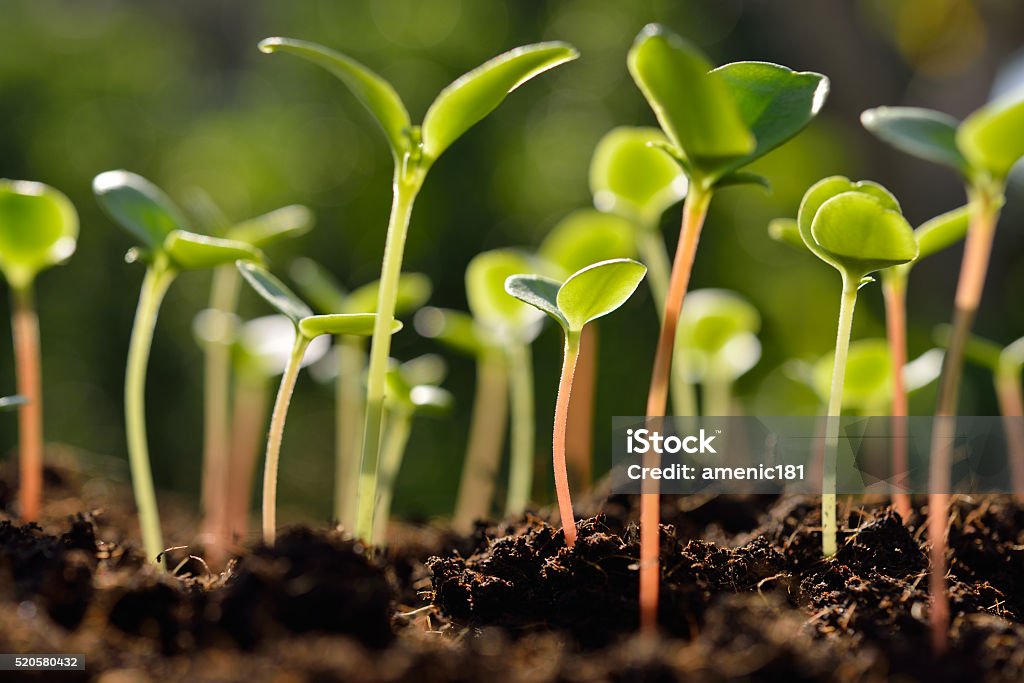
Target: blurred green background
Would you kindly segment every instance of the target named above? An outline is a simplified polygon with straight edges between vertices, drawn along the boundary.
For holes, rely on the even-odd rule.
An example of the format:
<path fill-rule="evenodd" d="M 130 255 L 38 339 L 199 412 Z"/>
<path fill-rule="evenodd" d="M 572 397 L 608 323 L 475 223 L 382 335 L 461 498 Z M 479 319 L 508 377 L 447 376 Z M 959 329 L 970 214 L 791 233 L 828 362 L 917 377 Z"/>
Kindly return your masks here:
<path fill-rule="evenodd" d="M 41 275 L 38 285 L 43 344 L 47 437 L 89 452 L 125 458 L 122 403 L 123 364 L 142 270 L 122 259 L 131 239 L 98 211 L 89 189 L 92 177 L 105 169 L 126 168 L 150 177 L 180 201 L 196 186 L 208 192 L 236 220 L 294 202 L 314 208 L 318 226 L 305 238 L 272 248 L 273 268 L 283 276 L 292 257 L 311 254 L 351 287 L 377 278 L 390 199 L 390 158 L 381 134 L 350 94 L 331 76 L 295 59 L 260 55 L 256 42 L 278 34 L 317 41 L 350 53 L 392 81 L 417 119 L 444 84 L 502 50 L 543 39 L 564 39 L 579 47 L 582 57 L 526 86 L 456 144 L 434 168 L 418 203 L 406 254 L 406 269 L 428 273 L 436 284 L 431 304 L 464 309 L 463 268 L 479 250 L 509 245 L 534 246 L 566 212 L 590 204 L 586 172 L 595 141 L 615 125 L 655 123 L 626 70 L 625 54 L 644 23 L 660 21 L 699 44 L 714 61 L 766 60 L 829 75 L 833 89 L 823 114 L 806 132 L 757 165 L 774 183 L 771 194 L 750 187 L 727 189 L 716 196 L 700 248 L 693 285 L 734 288 L 752 301 L 763 314 L 763 360 L 738 386 L 748 411 L 772 414 L 815 412 L 815 399 L 778 369 L 789 358 L 816 359 L 833 344 L 839 279 L 830 268 L 767 238 L 769 219 L 794 214 L 804 189 L 825 174 L 877 179 L 896 193 L 914 225 L 963 202 L 963 191 L 953 174 L 890 150 L 862 130 L 857 119 L 862 109 L 882 104 L 926 105 L 961 117 L 989 99 L 993 88 L 1021 84 L 1024 4 L 1016 0 L 557 0 L 175 0 L 0 0 L 0 176 L 44 181 L 65 191 L 80 210 L 82 227 L 78 251 L 69 264 Z M 191 319 L 207 302 L 209 273 L 191 273 L 176 281 L 163 310 L 152 355 L 148 394 L 150 440 L 157 486 L 194 495 L 198 488 L 202 436 L 201 353 L 191 334 Z M 447 513 L 453 505 L 473 391 L 473 361 L 453 356 L 447 385 L 459 403 L 450 419 L 417 421 L 396 497 L 396 511 L 416 517 Z M 291 410 L 282 459 L 280 502 L 309 519 L 329 518 L 332 468 L 332 390 L 303 375 Z M 656 335 L 656 315 L 645 287 L 624 310 L 602 325 L 596 443 L 599 458 L 607 449 L 611 415 L 642 412 Z M 1004 344 L 1024 334 L 1024 197 L 1019 182 L 1010 189 L 977 331 Z M 911 358 L 931 347 L 931 328 L 949 318 L 960 250 L 925 261 L 914 272 L 910 290 Z M 534 345 L 537 378 L 539 499 L 550 498 L 550 428 L 560 351 L 557 330 L 548 328 Z M 885 334 L 879 287 L 862 292 L 854 338 Z M 964 389 L 962 413 L 991 415 L 996 409 L 986 374 L 972 370 Z M 409 329 L 395 338 L 393 353 L 403 359 L 438 348 Z M 14 386 L 9 334 L 0 335 L 0 385 L 7 394 Z M 13 457 L 17 437 L 13 415 L 0 420 L 0 450 Z M 674 249 L 679 215 L 677 206 L 665 216 L 665 237 Z M 246 290 L 241 309 L 248 316 L 269 312 Z M 912 412 L 930 413 L 933 398 L 923 391 L 912 403 Z"/>

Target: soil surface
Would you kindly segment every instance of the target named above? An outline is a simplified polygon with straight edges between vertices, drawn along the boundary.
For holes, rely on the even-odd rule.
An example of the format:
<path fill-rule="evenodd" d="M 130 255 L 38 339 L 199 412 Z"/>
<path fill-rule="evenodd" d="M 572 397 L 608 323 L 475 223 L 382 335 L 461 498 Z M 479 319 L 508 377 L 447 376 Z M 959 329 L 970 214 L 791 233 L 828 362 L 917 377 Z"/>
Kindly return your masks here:
<path fill-rule="evenodd" d="M 47 471 L 48 503 L 40 526 L 17 523 L 9 474 L 0 473 L 0 653 L 84 653 L 86 672 L 3 674 L 3 680 L 72 681 L 472 681 L 577 682 L 590 681 L 1021 681 L 1024 672 L 1024 508 L 1008 498 L 956 498 L 950 527 L 949 580 L 953 616 L 949 653 L 934 658 L 928 638 L 927 552 L 920 509 L 907 523 L 881 502 L 847 501 L 841 508 L 840 550 L 834 558 L 821 559 L 818 500 L 810 498 L 667 497 L 662 498 L 660 635 L 646 638 L 637 635 L 637 499 L 621 497 L 583 501 L 575 548 L 566 548 L 561 530 L 549 524 L 545 511 L 497 524 L 480 524 L 472 534 L 460 537 L 441 525 L 393 526 L 389 550 L 370 552 L 339 529 L 296 527 L 283 530 L 273 548 L 251 543 L 219 573 L 208 568 L 196 546 L 168 551 L 166 573 L 145 562 L 139 552 L 130 497 L 120 486 L 104 489 L 73 469 L 57 467 Z M 195 522 L 184 508 L 161 503 L 178 536 L 191 541 Z"/>

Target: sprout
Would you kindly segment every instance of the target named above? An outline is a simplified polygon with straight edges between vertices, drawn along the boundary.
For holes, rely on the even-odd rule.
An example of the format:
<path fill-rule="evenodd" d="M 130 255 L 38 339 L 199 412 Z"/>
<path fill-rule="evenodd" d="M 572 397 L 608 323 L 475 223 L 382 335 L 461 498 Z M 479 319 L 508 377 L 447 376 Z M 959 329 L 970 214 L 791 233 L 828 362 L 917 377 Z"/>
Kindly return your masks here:
<path fill-rule="evenodd" d="M 638 35 L 627 57 L 631 75 L 651 107 L 669 141 L 660 147 L 678 162 L 690 181 L 684 205 L 680 236 L 667 290 L 646 410 L 647 416 L 660 417 L 665 415 L 677 325 L 688 285 L 702 226 L 715 188 L 744 183 L 766 184 L 764 179 L 741 169 L 799 133 L 817 115 L 827 96 L 829 80 L 821 74 L 794 72 L 784 66 L 761 62 L 730 63 L 712 71 L 706 58 L 693 45 L 656 24 L 649 25 Z M 642 630 L 650 632 L 656 628 L 659 579 L 658 534 L 660 512 L 656 487 L 641 496 L 640 612 Z"/>
<path fill-rule="evenodd" d="M 358 508 L 355 534 L 367 540 L 372 532 L 391 331 L 405 241 L 413 205 L 429 169 L 442 153 L 464 133 L 494 110 L 509 93 L 537 75 L 577 57 L 577 51 L 566 43 L 552 42 L 524 46 L 502 54 L 460 77 L 441 92 L 428 109 L 420 126 L 414 125 L 400 97 L 391 85 L 373 72 L 349 57 L 312 43 L 284 38 L 270 38 L 260 42 L 260 50 L 269 53 L 280 51 L 293 53 L 328 70 L 340 79 L 370 112 L 381 127 L 390 146 L 394 162 L 393 201 L 381 271 L 379 296 L 375 310 L 378 316 L 370 351 Z"/>
<path fill-rule="evenodd" d="M 995 101 L 974 112 L 962 122 L 940 112 L 909 107 L 881 107 L 865 111 L 861 117 L 863 125 L 882 140 L 907 153 L 951 168 L 963 178 L 969 203 L 970 222 L 956 293 L 951 337 L 939 388 L 936 417 L 931 441 L 928 534 L 931 541 L 931 576 L 930 580 L 932 643 L 936 652 L 944 652 L 948 645 L 949 607 L 945 583 L 949 496 L 952 439 L 965 349 L 981 299 L 995 232 L 1004 198 L 1006 180 L 1012 167 L 1024 156 L 1024 100 L 1019 95 Z"/>
<path fill-rule="evenodd" d="M 43 483 L 43 453 L 44 449 L 42 384 L 38 317 L 34 302 L 33 282 L 40 271 L 63 262 L 74 253 L 79 229 L 77 212 L 68 198 L 57 190 L 41 183 L 0 179 L 0 268 L 12 291 L 12 327 L 16 377 L 18 390 L 25 400 L 19 412 L 19 497 L 20 517 L 27 522 L 37 521 L 40 509 Z"/>
<path fill-rule="evenodd" d="M 164 549 L 147 445 L 144 399 L 146 372 L 158 312 L 166 291 L 179 272 L 216 267 L 240 259 L 259 259 L 263 257 L 255 247 L 237 241 L 215 238 L 189 231 L 182 213 L 161 190 L 141 176 L 119 170 L 101 173 L 93 180 L 93 190 L 102 209 L 114 220 L 141 242 L 142 246 L 131 250 L 128 255 L 128 261 L 142 260 L 147 266 L 141 290 L 129 347 L 125 381 L 126 433 L 133 487 L 145 553 L 151 561 L 163 564 L 158 558 Z"/>
<path fill-rule="evenodd" d="M 346 529 L 354 529 L 357 515 L 357 500 L 364 406 L 363 379 L 366 361 L 365 336 L 342 335 L 338 338 L 335 353 L 336 366 L 335 469 L 334 509 L 335 519 Z M 299 258 L 291 263 L 290 274 L 300 290 L 320 313 L 374 313 L 377 303 L 380 282 L 375 281 L 362 286 L 351 292 L 346 292 L 323 266 L 307 258 Z M 395 305 L 395 315 L 401 317 L 416 311 L 429 299 L 432 289 L 428 276 L 417 273 L 404 273 L 399 276 Z"/>
<path fill-rule="evenodd" d="M 593 264 L 576 272 L 561 284 L 554 280 L 538 275 L 513 275 L 506 280 L 505 289 L 510 295 L 546 313 L 560 325 L 565 339 L 562 368 L 558 389 L 553 429 L 553 469 L 559 509 L 566 545 L 572 547 L 575 541 L 576 533 L 565 460 L 566 423 L 581 335 L 587 323 L 613 312 L 625 303 L 633 293 L 646 273 L 646 267 L 630 259 L 614 259 Z"/>
<path fill-rule="evenodd" d="M 859 288 L 871 280 L 867 276 L 872 272 L 910 262 L 918 256 L 918 246 L 913 231 L 902 215 L 897 200 L 883 186 L 867 181 L 854 183 L 843 177 L 834 176 L 818 182 L 807 191 L 801 203 L 798 215 L 798 228 L 807 248 L 819 258 L 839 271 L 843 279 L 838 328 L 827 413 L 824 478 L 822 492 L 822 548 L 826 557 L 836 553 L 835 453 L 838 442 L 838 418 L 841 414 L 845 372 L 855 305 Z"/>
<path fill-rule="evenodd" d="M 317 315 L 276 277 L 257 264 L 239 260 L 236 265 L 245 281 L 273 307 L 292 322 L 294 330 L 294 341 L 282 378 L 272 412 L 265 461 L 262 510 L 264 543 L 272 544 L 276 536 L 276 493 L 279 456 L 287 413 L 299 370 L 308 347 L 313 340 L 324 334 L 368 336 L 374 328 L 376 314 L 362 313 Z M 401 328 L 401 322 L 393 321 L 391 326 L 392 334 Z"/>

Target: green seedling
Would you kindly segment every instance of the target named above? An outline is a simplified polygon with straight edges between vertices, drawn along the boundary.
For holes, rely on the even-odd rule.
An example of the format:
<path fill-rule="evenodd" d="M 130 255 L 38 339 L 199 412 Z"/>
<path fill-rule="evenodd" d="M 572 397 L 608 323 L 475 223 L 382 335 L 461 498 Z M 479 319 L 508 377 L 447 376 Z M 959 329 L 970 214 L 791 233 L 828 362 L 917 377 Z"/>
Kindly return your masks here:
<path fill-rule="evenodd" d="M 228 505 L 232 498 L 229 493 L 232 483 L 229 473 L 229 456 L 234 450 L 230 432 L 231 401 L 230 397 L 232 329 L 239 296 L 240 276 L 233 263 L 214 268 L 208 308 L 201 313 L 203 330 L 209 333 L 200 337 L 204 353 L 204 437 L 201 506 L 203 512 L 202 533 L 207 562 L 216 567 L 222 566 L 227 545 L 231 537 Z M 281 240 L 305 235 L 313 226 L 313 213 L 306 207 L 298 205 L 287 206 L 233 225 L 208 196 L 200 193 L 192 208 L 203 217 L 202 222 L 209 232 L 263 249 Z"/>
<path fill-rule="evenodd" d="M 141 261 L 147 265 L 132 330 L 128 354 L 125 382 L 126 433 L 133 487 L 137 506 L 144 549 L 149 560 L 163 564 L 158 558 L 164 549 L 148 451 L 145 417 L 145 381 L 152 340 L 160 306 L 169 286 L 180 272 L 213 268 L 241 259 L 262 259 L 261 252 L 250 245 L 232 240 L 211 237 L 189 231 L 181 211 L 161 190 L 144 178 L 126 171 L 118 170 L 101 173 L 93 180 L 93 190 L 102 209 L 142 244 L 128 252 L 128 262 Z"/>
<path fill-rule="evenodd" d="M 760 315 L 750 303 L 734 292 L 718 289 L 706 289 L 690 292 L 688 304 L 682 313 L 677 340 L 677 357 L 685 358 L 684 363 L 694 380 L 703 386 L 703 414 L 710 416 L 728 416 L 734 414 L 732 388 L 734 382 L 757 364 L 761 354 L 761 346 L 757 336 L 760 326 Z"/>
<path fill-rule="evenodd" d="M 336 397 L 335 436 L 335 479 L 334 510 L 335 518 L 345 529 L 353 529 L 356 522 L 361 441 L 364 416 L 364 377 L 366 361 L 366 337 L 347 335 L 338 337 L 335 352 L 336 367 L 335 388 Z M 347 293 L 324 267 L 308 258 L 299 258 L 291 264 L 290 275 L 299 289 L 320 313 L 374 313 L 377 303 L 379 283 L 374 281 Z M 402 273 L 399 278 L 395 306 L 395 316 L 402 317 L 419 310 L 431 296 L 432 286 L 428 276 L 417 273 Z"/>
<path fill-rule="evenodd" d="M 909 107 L 882 107 L 865 111 L 861 118 L 863 125 L 882 140 L 908 154 L 949 167 L 961 176 L 966 186 L 970 220 L 955 298 L 951 337 L 938 393 L 935 422 L 930 455 L 929 537 L 931 541 L 931 601 L 932 644 L 936 652 L 944 652 L 948 645 L 949 607 L 945 584 L 949 496 L 945 491 L 949 490 L 951 448 L 965 348 L 981 300 L 996 227 L 1003 203 L 1006 180 L 1012 167 L 1024 156 L 1024 100 L 1018 95 L 993 102 L 970 114 L 962 123 L 941 112 Z"/>
<path fill-rule="evenodd" d="M 388 390 L 386 427 L 382 450 L 378 498 L 376 503 L 375 520 L 372 542 L 379 547 L 386 545 L 387 525 L 390 516 L 395 487 L 411 432 L 414 417 L 418 415 L 433 416 L 445 415 L 450 411 L 453 401 L 450 393 L 435 385 L 442 380 L 446 369 L 440 357 L 427 355 L 401 364 L 393 363 L 388 372 Z"/>
<path fill-rule="evenodd" d="M 40 271 L 66 261 L 75 251 L 79 227 L 77 214 L 69 199 L 59 191 L 41 183 L 0 179 L 0 268 L 11 290 L 12 302 L 12 327 L 17 389 L 26 401 L 19 410 L 19 505 L 21 518 L 26 522 L 37 521 L 40 509 L 43 483 L 43 456 L 44 446 L 42 384 L 38 316 L 35 308 L 33 282 Z"/>
<path fill-rule="evenodd" d="M 630 220 L 618 214 L 601 212 L 593 209 L 582 209 L 569 214 L 552 229 L 539 248 L 538 255 L 556 266 L 563 278 L 589 264 L 615 258 L 631 258 L 636 256 L 635 229 Z M 590 489 L 593 466 L 593 417 L 598 359 L 598 324 L 585 327 L 580 342 L 580 349 L 568 414 L 567 465 L 571 484 L 576 491 L 586 492 Z"/>
<path fill-rule="evenodd" d="M 636 289 L 646 273 L 646 266 L 629 259 L 614 259 L 593 264 L 578 271 L 562 283 L 540 275 L 513 275 L 506 280 L 505 289 L 512 296 L 546 313 L 558 323 L 564 335 L 563 363 L 558 388 L 553 429 L 553 470 L 559 509 L 566 545 L 572 548 L 576 538 L 576 532 L 565 459 L 566 422 L 582 332 L 587 323 L 611 313 L 623 305 Z"/>
<path fill-rule="evenodd" d="M 284 38 L 269 38 L 259 44 L 263 52 L 289 52 L 323 67 L 339 78 L 374 116 L 387 138 L 394 161 L 393 201 L 382 265 L 377 306 L 378 321 L 371 344 L 367 383 L 366 414 L 362 451 L 358 511 L 355 533 L 360 538 L 369 539 L 372 529 L 391 331 L 405 241 L 413 205 L 429 169 L 444 151 L 468 130 L 494 110 L 509 93 L 537 75 L 577 57 L 578 53 L 570 45 L 559 42 L 541 43 L 518 48 L 498 56 L 460 77 L 441 92 L 428 109 L 421 125 L 414 125 L 401 98 L 390 84 L 373 72 L 349 57 L 312 43 Z"/>
<path fill-rule="evenodd" d="M 749 183 L 766 184 L 763 178 L 742 169 L 804 129 L 819 112 L 828 94 L 829 80 L 821 74 L 794 72 L 783 66 L 761 62 L 737 62 L 712 70 L 708 61 L 695 46 L 654 23 L 641 31 L 628 55 L 628 66 L 632 77 L 653 110 L 669 142 L 661 148 L 677 161 L 689 179 L 677 249 L 669 280 L 645 414 L 664 417 L 677 328 L 703 224 L 714 191 L 721 186 Z M 645 492 L 641 499 L 640 613 L 642 630 L 649 633 L 656 629 L 659 580 L 659 497 L 656 489 Z"/>
<path fill-rule="evenodd" d="M 869 279 L 870 273 L 910 262 L 918 256 L 919 248 L 912 229 L 903 217 L 898 202 L 884 187 L 869 181 L 852 182 L 844 177 L 834 176 L 818 182 L 809 189 L 801 202 L 797 221 L 801 236 L 808 249 L 821 260 L 838 270 L 843 280 L 837 336 L 828 405 L 822 502 L 822 549 L 827 557 L 836 553 L 835 455 L 838 442 L 838 418 L 841 414 L 845 372 L 855 305 L 858 291 Z"/>
<path fill-rule="evenodd" d="M 346 335 L 367 336 L 373 332 L 376 314 L 364 313 L 315 315 L 311 309 L 278 279 L 261 266 L 252 262 L 238 261 L 236 265 L 245 281 L 274 308 L 292 322 L 294 330 L 294 340 L 273 407 L 266 449 L 262 504 L 263 538 L 265 543 L 273 544 L 276 537 L 276 495 L 279 457 L 288 408 L 302 362 L 308 347 L 313 340 L 322 335 Z M 402 327 L 396 319 L 390 327 L 392 334 Z"/>

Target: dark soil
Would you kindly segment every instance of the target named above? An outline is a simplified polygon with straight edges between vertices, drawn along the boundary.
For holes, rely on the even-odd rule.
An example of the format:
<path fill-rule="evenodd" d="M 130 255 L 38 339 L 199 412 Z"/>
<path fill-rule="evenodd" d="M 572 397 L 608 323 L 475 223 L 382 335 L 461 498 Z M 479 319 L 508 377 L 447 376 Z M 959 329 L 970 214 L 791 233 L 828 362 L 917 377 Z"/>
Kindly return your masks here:
<path fill-rule="evenodd" d="M 78 486 L 89 488 L 75 473 L 55 471 L 47 476 L 62 498 L 48 507 L 43 526 L 19 526 L 0 510 L 0 652 L 85 653 L 87 672 L 24 674 L 21 680 L 188 681 L 671 681 L 1024 681 L 1024 508 L 1007 498 L 957 499 L 950 534 L 951 649 L 943 658 L 932 657 L 928 642 L 927 549 L 918 515 L 907 524 L 883 504 L 859 503 L 845 507 L 838 555 L 822 560 L 817 500 L 802 498 L 664 498 L 662 506 L 660 636 L 648 639 L 636 635 L 638 541 L 635 498 L 619 497 L 583 504 L 576 547 L 566 548 L 561 531 L 539 515 L 480 527 L 462 538 L 439 526 L 395 527 L 386 553 L 369 553 L 338 529 L 284 529 L 273 548 L 254 544 L 220 573 L 210 572 L 196 550 L 171 550 L 166 574 L 145 564 L 136 548 L 130 508 L 118 495 L 109 499 L 122 510 L 94 510 L 83 497 L 74 516 L 65 514 Z M 9 508 L 8 487 L 0 480 L 0 506 Z"/>

